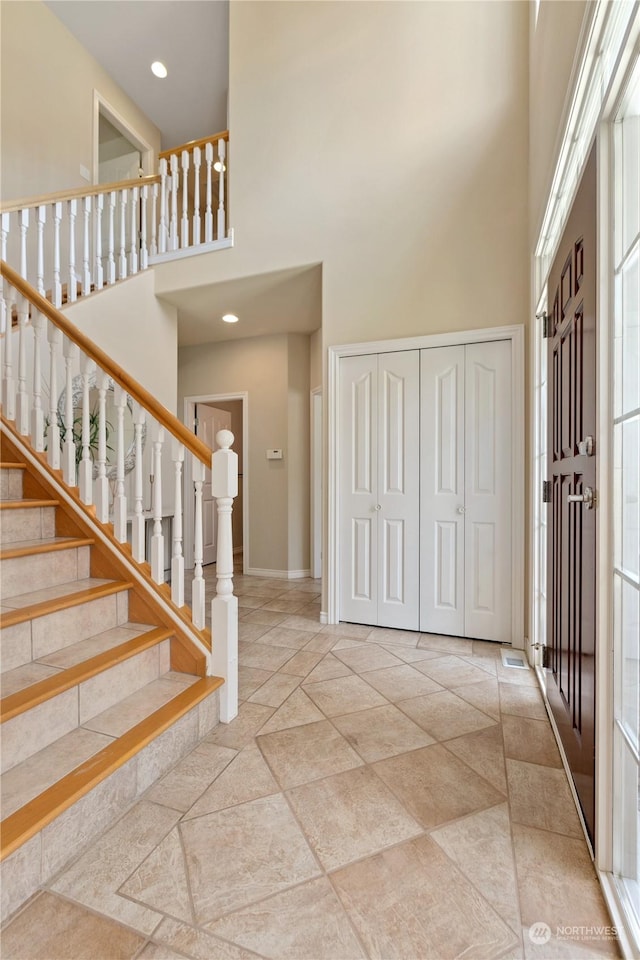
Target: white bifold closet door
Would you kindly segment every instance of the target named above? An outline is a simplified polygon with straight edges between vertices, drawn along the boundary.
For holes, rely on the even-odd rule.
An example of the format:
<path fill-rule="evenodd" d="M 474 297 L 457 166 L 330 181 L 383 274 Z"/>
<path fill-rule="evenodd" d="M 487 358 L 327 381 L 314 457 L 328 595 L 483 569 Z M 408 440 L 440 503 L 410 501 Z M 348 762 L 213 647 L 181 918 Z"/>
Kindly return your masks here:
<path fill-rule="evenodd" d="M 419 624 L 419 361 L 419 352 L 415 350 L 384 354 L 341 358 L 340 363 L 340 605 L 340 618 L 346 621 L 416 630 Z"/>
<path fill-rule="evenodd" d="M 421 475 L 420 510 L 421 569 L 420 586 L 420 631 L 511 642 L 511 521 L 511 345 L 508 340 L 421 350 Z"/>

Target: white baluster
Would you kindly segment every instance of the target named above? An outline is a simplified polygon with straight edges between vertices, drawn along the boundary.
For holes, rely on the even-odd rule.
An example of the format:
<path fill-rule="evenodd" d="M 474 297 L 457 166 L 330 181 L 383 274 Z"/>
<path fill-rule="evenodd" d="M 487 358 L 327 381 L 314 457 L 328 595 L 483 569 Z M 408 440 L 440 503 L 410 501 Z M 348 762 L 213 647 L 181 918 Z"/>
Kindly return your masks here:
<path fill-rule="evenodd" d="M 158 192 L 158 184 L 154 183 L 151 189 L 152 203 L 151 226 L 151 232 L 150 255 L 153 256 L 157 255 L 158 251 L 157 240 L 157 214 Z"/>
<path fill-rule="evenodd" d="M 48 327 L 49 357 L 50 361 L 49 374 L 49 421 L 47 431 L 47 462 L 54 469 L 60 469 L 60 428 L 57 407 L 58 387 L 57 383 L 58 373 L 58 359 L 59 347 L 62 340 L 62 332 L 49 320 Z"/>
<path fill-rule="evenodd" d="M 154 479 L 153 486 L 153 533 L 151 541 L 151 573 L 153 580 L 157 583 L 164 583 L 164 537 L 162 531 L 162 448 L 164 440 L 164 428 L 156 423 L 156 432 L 153 444 L 153 475 Z"/>
<path fill-rule="evenodd" d="M 13 368 L 12 305 L 15 299 L 14 289 L 3 277 L 2 282 L 2 326 L 4 350 L 4 360 L 2 390 L 3 411 L 8 420 L 13 421 L 16 415 L 16 386 Z M 7 243 L 10 226 L 10 214 L 4 212 L 1 219 L 2 227 L 2 259 L 6 262 Z"/>
<path fill-rule="evenodd" d="M 83 259 L 82 292 L 83 296 L 87 296 L 91 291 L 90 249 L 90 240 L 91 218 L 92 200 L 92 196 L 88 196 L 83 199 Z"/>
<path fill-rule="evenodd" d="M 140 269 L 144 271 L 148 266 L 147 230 L 147 216 L 148 186 L 144 185 L 141 189 L 141 214 L 140 218 L 141 222 L 140 249 Z"/>
<path fill-rule="evenodd" d="M 172 252 L 178 249 L 178 216 L 177 212 L 178 204 L 179 178 L 178 156 L 173 153 L 170 157 L 170 162 L 171 178 L 170 182 L 171 192 L 171 210 L 170 225 L 169 248 Z"/>
<path fill-rule="evenodd" d="M 223 239 L 225 236 L 225 179 L 226 165 L 225 161 L 226 157 L 226 141 L 221 137 L 218 141 L 219 186 L 219 201 L 217 217 L 217 239 Z"/>
<path fill-rule="evenodd" d="M 138 204 L 139 196 L 139 187 L 134 187 L 131 192 L 131 198 L 130 237 L 130 252 L 129 256 L 130 272 L 131 276 L 137 274 L 138 270 L 138 224 L 139 208 Z"/>
<path fill-rule="evenodd" d="M 208 142 L 205 146 L 206 176 L 206 198 L 205 221 L 205 242 L 208 243 L 213 240 L 213 225 L 212 202 L 212 169 L 214 153 L 212 143 Z"/>
<path fill-rule="evenodd" d="M 36 452 L 44 452 L 44 413 L 42 405 L 42 361 L 41 346 L 42 332 L 44 325 L 44 316 L 34 308 L 32 317 L 33 337 L 33 402 L 31 416 L 31 441 Z"/>
<path fill-rule="evenodd" d="M 27 238 L 29 222 L 29 209 L 24 209 L 19 212 L 20 238 L 20 274 L 24 279 L 28 279 L 27 274 Z"/>
<path fill-rule="evenodd" d="M 2 213 L 0 216 L 0 258 L 7 263 L 7 246 L 10 229 L 10 213 Z M 9 285 L 2 276 L 0 280 L 2 288 L 2 293 L 0 323 L 0 334 L 5 334 L 8 329 L 7 317 L 8 317 L 7 309 Z"/>
<path fill-rule="evenodd" d="M 44 274 L 45 270 L 44 263 L 44 234 L 46 222 L 46 205 L 40 205 L 37 209 L 37 258 L 36 287 L 41 296 L 45 296 Z"/>
<path fill-rule="evenodd" d="M 82 502 L 86 504 L 93 504 L 93 462 L 91 450 L 92 445 L 91 439 L 90 381 L 95 368 L 95 362 L 85 354 L 81 354 L 80 364 L 82 379 L 82 455 L 78 471 L 78 483 Z"/>
<path fill-rule="evenodd" d="M 189 247 L 189 231 L 188 208 L 188 175 L 190 159 L 188 151 L 183 150 L 181 158 L 183 185 L 182 215 L 181 226 L 181 248 Z"/>
<path fill-rule="evenodd" d="M 24 436 L 29 435 L 30 425 L 30 399 L 27 390 L 27 367 L 26 350 L 27 326 L 29 314 L 29 305 L 25 296 L 18 296 L 17 300 L 18 316 L 18 377 L 17 392 L 16 425 L 19 433 Z"/>
<path fill-rule="evenodd" d="M 103 523 L 107 523 L 109 518 L 109 485 L 106 473 L 107 463 L 107 447 L 106 396 L 109 385 L 109 378 L 107 374 L 98 369 L 97 373 L 98 405 L 98 437 L 97 476 L 95 486 L 95 496 L 96 516 L 97 520 Z"/>
<path fill-rule="evenodd" d="M 75 415 L 73 401 L 73 364 L 79 353 L 77 345 L 65 336 L 63 342 L 63 354 L 65 361 L 65 428 L 63 446 L 63 457 L 62 466 L 64 479 L 67 484 L 75 487 L 76 481 L 76 446 L 74 434 L 74 425 Z"/>
<path fill-rule="evenodd" d="M 96 196 L 95 209 L 95 285 L 98 290 L 102 289 L 104 284 L 104 272 L 102 258 L 103 254 L 102 249 L 102 232 L 104 201 L 104 194 L 99 194 Z"/>
<path fill-rule="evenodd" d="M 54 232 L 53 273 L 52 303 L 57 307 L 61 307 L 62 301 L 61 267 L 60 260 L 61 225 L 62 217 L 62 202 L 55 202 L 53 206 Z"/>
<path fill-rule="evenodd" d="M 128 191 L 124 189 L 120 191 L 120 244 L 119 267 L 119 279 L 125 279 L 127 275 L 126 236 L 126 209 L 128 198 Z"/>
<path fill-rule="evenodd" d="M 76 248 L 76 238 L 75 233 L 77 214 L 77 199 L 71 199 L 68 203 L 69 233 L 69 263 L 68 302 L 75 302 L 77 298 Z"/>
<path fill-rule="evenodd" d="M 182 543 L 183 539 L 182 473 L 185 452 L 182 444 L 173 438 L 172 445 L 172 458 L 174 463 L 175 477 L 172 556 L 171 567 L 171 595 L 173 603 L 180 608 L 184 605 L 184 560 Z"/>
<path fill-rule="evenodd" d="M 193 229 L 192 242 L 194 246 L 200 244 L 201 240 L 200 192 L 201 147 L 195 147 L 193 151 L 194 171 L 194 198 Z"/>
<path fill-rule="evenodd" d="M 198 458 L 193 457 L 192 473 L 195 491 L 194 514 L 194 575 L 192 583 L 192 622 L 196 628 L 203 629 L 205 625 L 205 582 L 203 576 L 203 486 L 205 475 L 205 466 Z"/>
<path fill-rule="evenodd" d="M 144 409 L 137 401 L 134 405 L 133 414 L 135 442 L 135 495 L 135 512 L 132 521 L 132 556 L 136 562 L 141 563 L 145 561 L 146 543 L 146 536 L 143 500 L 143 485 L 142 436 L 146 414 Z"/>
<path fill-rule="evenodd" d="M 227 724 L 238 714 L 238 602 L 233 593 L 232 505 L 238 491 L 238 456 L 230 448 L 234 438 L 230 430 L 222 430 L 217 433 L 216 440 L 220 448 L 214 452 L 212 459 L 212 493 L 215 498 L 218 517 L 216 571 L 217 581 L 216 592 L 211 605 L 211 629 L 213 638 L 212 669 L 215 675 L 224 677 L 225 683 L 220 692 L 220 720 Z"/>
<path fill-rule="evenodd" d="M 168 247 L 168 191 L 169 187 L 168 176 L 168 167 L 166 157 L 160 160 L 160 175 L 161 179 L 160 188 L 160 214 L 159 237 L 159 254 L 167 253 Z"/>
<path fill-rule="evenodd" d="M 115 221 L 116 199 L 117 195 L 115 191 L 109 193 L 108 202 L 108 241 L 107 264 L 107 284 L 111 285 L 115 283 L 116 279 L 115 251 Z"/>
<path fill-rule="evenodd" d="M 114 388 L 114 397 L 117 417 L 116 438 L 116 491 L 114 499 L 114 535 L 117 541 L 123 543 L 127 541 L 127 499 L 125 493 L 125 450 L 124 427 L 124 415 L 127 404 L 127 394 L 123 388 L 116 384 Z"/>

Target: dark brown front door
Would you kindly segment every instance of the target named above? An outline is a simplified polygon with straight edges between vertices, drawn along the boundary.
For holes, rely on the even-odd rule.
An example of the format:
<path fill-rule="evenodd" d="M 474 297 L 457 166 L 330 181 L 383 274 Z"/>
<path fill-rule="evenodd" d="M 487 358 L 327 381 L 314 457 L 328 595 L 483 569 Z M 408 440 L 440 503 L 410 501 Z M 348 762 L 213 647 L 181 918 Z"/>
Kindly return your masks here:
<path fill-rule="evenodd" d="M 590 490 L 595 498 L 597 441 L 596 430 L 596 168 L 595 146 L 590 155 L 549 279 L 548 300 L 551 307 L 551 333 L 548 356 L 549 366 L 549 452 L 551 491 L 548 564 L 549 592 L 547 694 L 561 737 L 592 843 L 594 836 L 594 788 L 595 766 L 594 741 L 595 698 L 595 505 L 589 503 Z"/>

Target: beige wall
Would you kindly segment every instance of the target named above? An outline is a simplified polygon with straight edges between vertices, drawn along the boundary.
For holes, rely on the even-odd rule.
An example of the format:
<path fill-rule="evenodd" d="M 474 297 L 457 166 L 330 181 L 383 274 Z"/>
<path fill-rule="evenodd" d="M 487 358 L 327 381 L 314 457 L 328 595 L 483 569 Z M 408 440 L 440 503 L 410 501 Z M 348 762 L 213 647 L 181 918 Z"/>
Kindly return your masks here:
<path fill-rule="evenodd" d="M 1 61 L 0 115 L 2 176 L 1 185 L 2 199 L 7 201 L 85 185 L 86 181 L 80 177 L 80 164 L 92 173 L 93 164 L 94 89 L 150 144 L 155 153 L 160 149 L 160 133 L 49 9 L 39 0 L 4 0 L 0 5 Z"/>
<path fill-rule="evenodd" d="M 248 462 L 245 466 L 245 493 L 249 498 L 249 569 L 284 571 L 308 569 L 308 392 L 309 345 L 307 336 L 282 334 L 271 336 L 184 347 L 179 350 L 178 387 L 181 409 L 184 396 L 248 392 Z M 266 449 L 283 448 L 283 460 L 266 460 Z M 306 403 L 306 420 L 302 411 Z"/>
<path fill-rule="evenodd" d="M 322 358 L 322 330 L 320 329 L 312 334 L 309 339 L 310 355 L 310 362 L 309 366 L 310 374 L 310 391 L 322 386 L 323 365 Z"/>
<path fill-rule="evenodd" d="M 536 26 L 533 22 L 533 3 L 531 6 L 532 25 L 530 39 L 530 110 L 529 119 L 530 221 L 531 251 L 535 247 L 555 168 L 567 103 L 567 94 L 575 59 L 580 43 L 582 26 L 588 9 L 587 0 L 541 0 Z"/>

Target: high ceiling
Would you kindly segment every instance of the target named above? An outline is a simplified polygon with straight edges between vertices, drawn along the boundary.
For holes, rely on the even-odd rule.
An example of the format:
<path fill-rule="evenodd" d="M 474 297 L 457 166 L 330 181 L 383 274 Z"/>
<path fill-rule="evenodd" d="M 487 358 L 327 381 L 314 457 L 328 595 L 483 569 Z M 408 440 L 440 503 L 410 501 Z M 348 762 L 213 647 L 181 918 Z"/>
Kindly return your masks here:
<path fill-rule="evenodd" d="M 44 0 L 51 10 L 160 130 L 164 149 L 226 129 L 227 125 L 228 59 L 228 0 L 70 0 Z M 150 63 L 160 59 L 169 70 L 166 79 L 158 79 L 150 72 Z"/>

